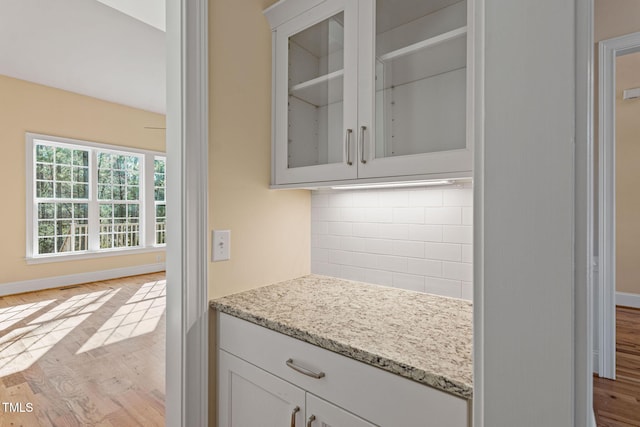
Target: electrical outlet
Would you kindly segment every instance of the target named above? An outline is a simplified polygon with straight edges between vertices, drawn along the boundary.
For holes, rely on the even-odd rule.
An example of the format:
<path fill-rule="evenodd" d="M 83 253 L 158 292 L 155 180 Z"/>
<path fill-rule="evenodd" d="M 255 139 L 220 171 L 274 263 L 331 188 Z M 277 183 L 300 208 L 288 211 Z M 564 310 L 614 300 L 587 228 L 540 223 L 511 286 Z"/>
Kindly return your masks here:
<path fill-rule="evenodd" d="M 213 234 L 212 243 L 212 261 L 216 262 L 221 261 L 230 260 L 230 230 L 214 230 L 212 234 Z"/>

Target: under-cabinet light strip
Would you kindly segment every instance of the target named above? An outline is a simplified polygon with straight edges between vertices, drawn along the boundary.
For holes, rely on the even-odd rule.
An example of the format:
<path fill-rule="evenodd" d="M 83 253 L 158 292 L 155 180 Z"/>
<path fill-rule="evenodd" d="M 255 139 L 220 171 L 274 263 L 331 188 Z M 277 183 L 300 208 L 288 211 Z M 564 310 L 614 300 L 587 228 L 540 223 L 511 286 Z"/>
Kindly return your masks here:
<path fill-rule="evenodd" d="M 387 188 L 412 187 L 432 186 L 449 185 L 456 183 L 454 180 L 438 180 L 436 181 L 420 181 L 398 182 L 383 183 L 371 184 L 360 184 L 352 185 L 336 186 L 332 186 L 331 189 L 336 190 L 370 189 Z"/>

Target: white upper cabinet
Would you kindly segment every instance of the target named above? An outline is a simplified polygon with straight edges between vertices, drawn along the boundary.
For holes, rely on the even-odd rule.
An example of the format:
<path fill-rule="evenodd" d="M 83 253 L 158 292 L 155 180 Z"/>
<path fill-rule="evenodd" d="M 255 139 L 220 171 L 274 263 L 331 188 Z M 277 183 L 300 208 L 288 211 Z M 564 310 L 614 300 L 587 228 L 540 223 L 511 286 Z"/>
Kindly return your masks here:
<path fill-rule="evenodd" d="M 273 97 L 273 184 L 327 185 L 363 180 L 403 180 L 470 176 L 472 167 L 471 126 L 472 87 L 471 46 L 467 1 L 435 0 L 281 0 L 265 12 L 274 30 Z"/>

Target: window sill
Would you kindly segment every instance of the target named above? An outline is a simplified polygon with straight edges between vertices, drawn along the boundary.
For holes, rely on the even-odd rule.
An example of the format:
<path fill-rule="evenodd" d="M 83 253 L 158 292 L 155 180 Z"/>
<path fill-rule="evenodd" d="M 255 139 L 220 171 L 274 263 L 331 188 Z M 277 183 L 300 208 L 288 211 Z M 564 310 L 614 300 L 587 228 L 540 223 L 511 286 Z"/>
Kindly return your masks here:
<path fill-rule="evenodd" d="M 40 264 L 57 262 L 72 261 L 113 257 L 117 256 L 141 254 L 145 253 L 162 252 L 166 251 L 166 245 L 153 246 L 141 248 L 123 249 L 114 249 L 106 251 L 98 251 L 78 253 L 64 254 L 46 255 L 34 257 L 26 257 L 25 259 L 27 264 Z M 158 262 L 164 262 L 164 256 L 162 260 L 159 259 Z"/>

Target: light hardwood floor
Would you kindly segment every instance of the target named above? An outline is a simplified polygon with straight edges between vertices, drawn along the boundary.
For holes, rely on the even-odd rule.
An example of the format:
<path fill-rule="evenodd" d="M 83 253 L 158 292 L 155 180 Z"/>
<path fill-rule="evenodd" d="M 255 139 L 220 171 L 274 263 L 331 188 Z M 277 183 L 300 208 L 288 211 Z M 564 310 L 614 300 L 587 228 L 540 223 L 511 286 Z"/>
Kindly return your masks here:
<path fill-rule="evenodd" d="M 594 376 L 594 408 L 598 427 L 640 427 L 640 310 L 618 306 L 616 310 L 616 381 L 604 379 Z"/>
<path fill-rule="evenodd" d="M 117 427 L 140 426 L 164 426 L 165 374 L 165 279 L 164 272 L 92 283 L 73 287 L 22 294 L 0 298 L 0 426 L 112 426 Z M 22 404 L 22 410 L 27 411 L 27 402 L 33 406 L 33 412 L 10 412 L 10 407 L 2 402 Z"/>

